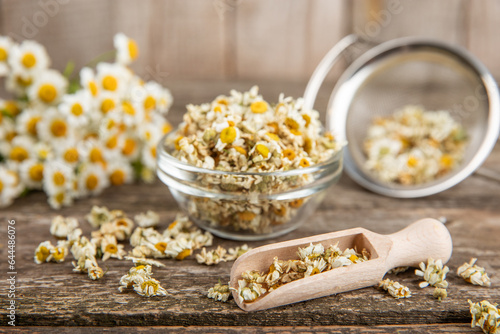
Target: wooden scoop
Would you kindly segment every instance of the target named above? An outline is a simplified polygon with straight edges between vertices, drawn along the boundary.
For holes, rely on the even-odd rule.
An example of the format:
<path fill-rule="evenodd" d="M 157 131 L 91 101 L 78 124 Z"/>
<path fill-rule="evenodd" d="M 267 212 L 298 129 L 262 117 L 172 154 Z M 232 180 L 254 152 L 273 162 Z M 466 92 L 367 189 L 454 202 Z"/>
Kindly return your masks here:
<path fill-rule="evenodd" d="M 256 270 L 266 273 L 275 255 L 281 260 L 297 259 L 298 247 L 305 247 L 312 243 L 321 243 L 325 248 L 338 242 L 338 246 L 342 251 L 348 248 L 356 248 L 358 252 L 365 248 L 371 255 L 368 261 L 334 269 L 288 283 L 250 303 L 240 302 L 238 292 L 233 290 L 233 296 L 239 307 L 246 311 L 253 311 L 266 309 L 375 285 L 382 280 L 387 271 L 393 268 L 403 266 L 413 266 L 417 267 L 420 262 L 426 262 L 428 258 L 440 259 L 445 263 L 450 259 L 452 251 L 452 240 L 447 228 L 438 220 L 427 218 L 415 222 L 399 232 L 388 235 L 381 235 L 362 228 L 356 228 L 277 243 L 259 247 L 248 252 L 239 257 L 232 267 L 231 273 L 230 286 L 236 289 L 242 273 L 248 270 Z"/>

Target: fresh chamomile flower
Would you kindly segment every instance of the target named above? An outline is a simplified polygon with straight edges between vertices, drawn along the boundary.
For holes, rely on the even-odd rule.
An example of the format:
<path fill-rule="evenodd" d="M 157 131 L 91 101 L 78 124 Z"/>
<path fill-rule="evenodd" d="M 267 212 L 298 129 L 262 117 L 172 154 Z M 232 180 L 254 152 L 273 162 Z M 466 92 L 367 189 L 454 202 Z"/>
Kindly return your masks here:
<path fill-rule="evenodd" d="M 128 84 L 132 77 L 130 72 L 127 68 L 122 65 L 115 63 L 99 63 L 96 68 L 96 82 L 100 90 L 104 92 L 108 92 L 117 96 L 121 96 L 124 94 Z"/>
<path fill-rule="evenodd" d="M 129 64 L 138 58 L 139 54 L 139 49 L 137 45 L 136 41 L 128 37 L 124 33 L 119 33 L 115 35 L 113 40 L 115 49 L 117 50 L 116 62 L 123 65 L 131 65 Z"/>
<path fill-rule="evenodd" d="M 81 155 L 80 160 L 88 162 L 92 164 L 99 164 L 103 166 L 106 166 L 108 162 L 107 161 L 105 152 L 107 152 L 102 142 L 93 138 L 85 140 L 78 142 L 78 150 Z"/>
<path fill-rule="evenodd" d="M 100 194 L 109 184 L 109 181 L 107 177 L 106 172 L 101 164 L 94 164 L 86 164 L 79 170 L 79 174 L 77 175 L 79 196 L 84 196 Z"/>
<path fill-rule="evenodd" d="M 19 167 L 20 175 L 22 181 L 28 189 L 42 189 L 43 183 L 43 179 L 44 163 L 36 159 L 27 159 L 22 162 Z"/>
<path fill-rule="evenodd" d="M 33 83 L 28 90 L 28 97 L 33 101 L 39 102 L 45 105 L 53 105 L 59 102 L 61 98 L 66 92 L 68 84 L 67 80 L 62 74 L 55 70 L 45 70 L 35 76 Z"/>
<path fill-rule="evenodd" d="M 116 94 L 113 93 L 108 91 L 103 91 L 105 92 L 100 93 L 96 99 L 96 107 L 99 112 L 103 115 L 106 115 L 112 111 L 116 110 L 118 108 L 119 104 L 119 99 Z"/>
<path fill-rule="evenodd" d="M 112 258 L 122 259 L 123 257 L 126 253 L 123 245 L 117 243 L 116 237 L 113 235 L 104 235 L 103 239 L 101 241 L 101 246 L 100 244 L 102 255 L 103 253 L 102 261 L 106 261 L 107 259 Z"/>
<path fill-rule="evenodd" d="M 133 177 L 134 177 L 132 168 L 128 162 L 122 159 L 116 159 L 111 161 L 107 167 L 106 172 L 110 185 L 117 186 L 127 184 L 133 181 Z"/>
<path fill-rule="evenodd" d="M 172 96 L 169 90 L 165 88 L 161 85 L 154 81 L 150 81 L 143 85 L 145 93 L 141 101 L 142 106 L 145 111 L 149 112 L 153 110 L 156 110 L 163 115 L 167 113 L 169 109 L 172 104 L 173 100 Z"/>
<path fill-rule="evenodd" d="M 93 112 L 93 103 L 91 94 L 85 90 L 81 90 L 73 94 L 66 94 L 62 96 L 61 103 L 58 107 L 61 113 L 67 117 L 68 123 L 75 127 L 82 127 L 87 125 L 93 117 L 91 113 Z"/>
<path fill-rule="evenodd" d="M 51 223 L 50 232 L 52 235 L 59 239 L 66 239 L 74 230 L 78 228 L 79 224 L 77 219 L 72 217 L 64 217 L 60 215 L 54 217 Z"/>
<path fill-rule="evenodd" d="M 18 134 L 25 135 L 30 135 L 36 137 L 38 133 L 37 130 L 37 126 L 38 122 L 42 119 L 42 111 L 38 109 L 34 108 L 25 108 L 16 119 L 16 130 Z"/>
<path fill-rule="evenodd" d="M 120 140 L 118 144 L 121 151 L 122 156 L 129 161 L 133 161 L 140 155 L 141 151 L 141 144 L 139 140 L 134 133 L 128 132 L 119 138 Z"/>
<path fill-rule="evenodd" d="M 77 141 L 75 140 L 69 140 L 63 142 L 59 145 L 55 146 L 56 154 L 57 158 L 62 161 L 69 166 L 74 167 L 81 161 L 81 154 L 78 148 Z"/>
<path fill-rule="evenodd" d="M 47 69 L 50 64 L 50 60 L 44 46 L 34 41 L 26 40 L 20 44 L 12 46 L 8 59 L 9 65 L 12 67 L 13 71 L 18 73 L 26 77 Z"/>
<path fill-rule="evenodd" d="M 44 166 L 43 175 L 43 187 L 47 194 L 51 195 L 54 194 L 58 194 L 68 192 L 72 189 L 73 185 L 73 181 L 75 177 L 73 169 L 69 166 L 63 162 L 59 160 L 52 160 L 46 162 Z"/>
<path fill-rule="evenodd" d="M 58 110 L 54 108 L 50 108 L 43 112 L 42 118 L 37 124 L 37 132 L 39 137 L 46 142 L 54 144 L 58 144 L 64 141 L 74 138 L 75 133 L 72 127 L 69 123 L 67 117 Z"/>
<path fill-rule="evenodd" d="M 157 144 L 152 143 L 148 143 L 142 147 L 141 156 L 141 160 L 145 167 L 152 169 L 155 169 L 156 167 L 157 148 Z"/>
<path fill-rule="evenodd" d="M 145 212 L 139 214 L 134 217 L 136 223 L 141 227 L 152 227 L 156 226 L 159 222 L 160 219 L 159 214 L 151 210 L 147 210 L 149 211 Z"/>
<path fill-rule="evenodd" d="M 58 189 L 51 193 L 47 193 L 49 197 L 48 198 L 48 202 L 51 207 L 55 209 L 59 209 L 64 206 L 69 206 L 73 203 L 73 199 L 74 197 L 72 193 L 62 189 Z"/>
<path fill-rule="evenodd" d="M 91 68 L 85 67 L 81 69 L 79 74 L 80 78 L 80 85 L 84 88 L 82 89 L 90 93 L 90 95 L 94 97 L 94 98 L 98 96 L 99 90 L 96 80 L 94 71 Z"/>
<path fill-rule="evenodd" d="M 49 261 L 47 260 L 51 254 L 52 249 L 54 249 L 54 247 L 51 243 L 50 241 L 45 241 L 41 243 L 40 243 L 36 249 L 35 252 L 34 259 L 35 263 L 40 264 L 47 262 Z"/>
<path fill-rule="evenodd" d="M 34 158 L 33 150 L 33 146 L 35 142 L 32 137 L 28 136 L 15 136 L 12 140 L 6 152 L 0 152 L 7 158 L 12 162 L 16 164 L 24 161 L 30 158 Z"/>
<path fill-rule="evenodd" d="M 11 50 L 14 45 L 14 43 L 10 37 L 6 36 L 0 36 L 0 77 L 3 77 L 10 71 L 8 61 Z"/>

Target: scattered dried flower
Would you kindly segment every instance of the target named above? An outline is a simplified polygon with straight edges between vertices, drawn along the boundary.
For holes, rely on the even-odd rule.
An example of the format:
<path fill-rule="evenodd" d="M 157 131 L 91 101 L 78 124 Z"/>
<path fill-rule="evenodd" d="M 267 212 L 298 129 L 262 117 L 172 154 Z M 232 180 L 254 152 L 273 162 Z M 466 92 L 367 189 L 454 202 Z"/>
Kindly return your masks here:
<path fill-rule="evenodd" d="M 389 279 L 385 279 L 379 283 L 379 287 L 383 288 L 385 290 L 392 296 L 397 299 L 403 298 L 407 298 L 411 297 L 411 293 L 408 287 L 405 286 L 399 283 L 400 282 L 393 281 Z"/>
<path fill-rule="evenodd" d="M 410 268 L 407 266 L 403 267 L 397 267 L 392 269 L 388 271 L 388 274 L 392 274 L 397 275 L 401 273 L 405 272 Z"/>
<path fill-rule="evenodd" d="M 485 269 L 476 265 L 477 258 L 472 258 L 469 263 L 465 263 L 457 269 L 457 274 L 460 276 L 467 282 L 476 285 L 490 287 L 491 283 L 490 279 L 485 271 Z"/>
<path fill-rule="evenodd" d="M 443 299 L 447 298 L 448 294 L 446 289 L 436 287 L 432 295 L 440 301 Z"/>
<path fill-rule="evenodd" d="M 79 225 L 77 218 L 68 217 L 64 217 L 59 215 L 52 220 L 50 229 L 50 233 L 55 237 L 59 239 L 66 239 Z"/>
<path fill-rule="evenodd" d="M 159 216 L 156 212 L 149 210 L 145 213 L 141 213 L 138 215 L 134 216 L 135 221 L 138 225 L 139 226 L 144 228 L 151 227 L 155 227 L 159 222 Z"/>
<path fill-rule="evenodd" d="M 208 298 L 212 298 L 216 300 L 217 301 L 225 302 L 229 299 L 231 295 L 229 286 L 227 285 L 223 285 L 219 282 L 213 287 L 208 290 Z"/>
<path fill-rule="evenodd" d="M 425 281 L 420 283 L 419 286 L 422 288 L 429 286 L 432 286 L 446 289 L 448 286 L 448 282 L 444 279 L 446 279 L 446 275 L 449 271 L 448 267 L 443 265 L 442 260 L 439 259 L 435 261 L 435 260 L 429 257 L 427 265 L 423 262 L 419 265 L 421 270 L 415 270 L 415 274 L 418 276 L 423 277 Z"/>
<path fill-rule="evenodd" d="M 472 328 L 477 327 L 481 328 L 485 334 L 500 334 L 500 314 L 499 310 L 496 305 L 494 305 L 485 300 L 474 304 L 471 300 L 467 300 L 470 306 L 470 312 L 472 317 L 471 326 Z"/>

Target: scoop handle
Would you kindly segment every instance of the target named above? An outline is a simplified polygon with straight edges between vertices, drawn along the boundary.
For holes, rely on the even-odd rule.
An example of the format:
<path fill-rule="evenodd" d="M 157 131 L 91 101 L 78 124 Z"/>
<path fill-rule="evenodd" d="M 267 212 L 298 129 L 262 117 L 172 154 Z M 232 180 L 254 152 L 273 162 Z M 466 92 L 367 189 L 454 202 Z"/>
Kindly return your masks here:
<path fill-rule="evenodd" d="M 389 270 L 396 267 L 405 266 L 412 266 L 417 267 L 420 262 L 427 262 L 427 258 L 441 259 L 444 264 L 450 259 L 452 252 L 452 241 L 450 233 L 443 223 L 435 219 L 430 218 L 426 218 L 415 222 L 402 230 L 388 236 L 392 242 L 392 245 L 386 260 L 386 269 Z"/>

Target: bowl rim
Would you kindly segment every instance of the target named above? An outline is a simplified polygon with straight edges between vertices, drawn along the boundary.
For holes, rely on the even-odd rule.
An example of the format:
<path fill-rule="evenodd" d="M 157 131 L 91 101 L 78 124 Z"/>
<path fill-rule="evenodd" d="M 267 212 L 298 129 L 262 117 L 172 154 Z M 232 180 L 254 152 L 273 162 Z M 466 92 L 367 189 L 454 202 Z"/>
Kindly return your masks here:
<path fill-rule="evenodd" d="M 228 175 L 241 177 L 260 176 L 269 176 L 284 177 L 308 174 L 312 174 L 320 170 L 327 169 L 336 163 L 341 162 L 339 167 L 342 168 L 343 149 L 347 146 L 342 143 L 340 148 L 330 157 L 324 161 L 304 168 L 297 168 L 284 171 L 262 172 L 246 172 L 224 171 L 199 167 L 186 163 L 176 158 L 165 150 L 165 140 L 170 135 L 170 133 L 163 136 L 157 145 L 157 152 L 160 152 L 157 156 L 157 168 L 169 175 L 169 168 L 161 168 L 164 164 L 169 167 L 173 167 L 177 169 L 200 174 L 222 175 Z"/>

